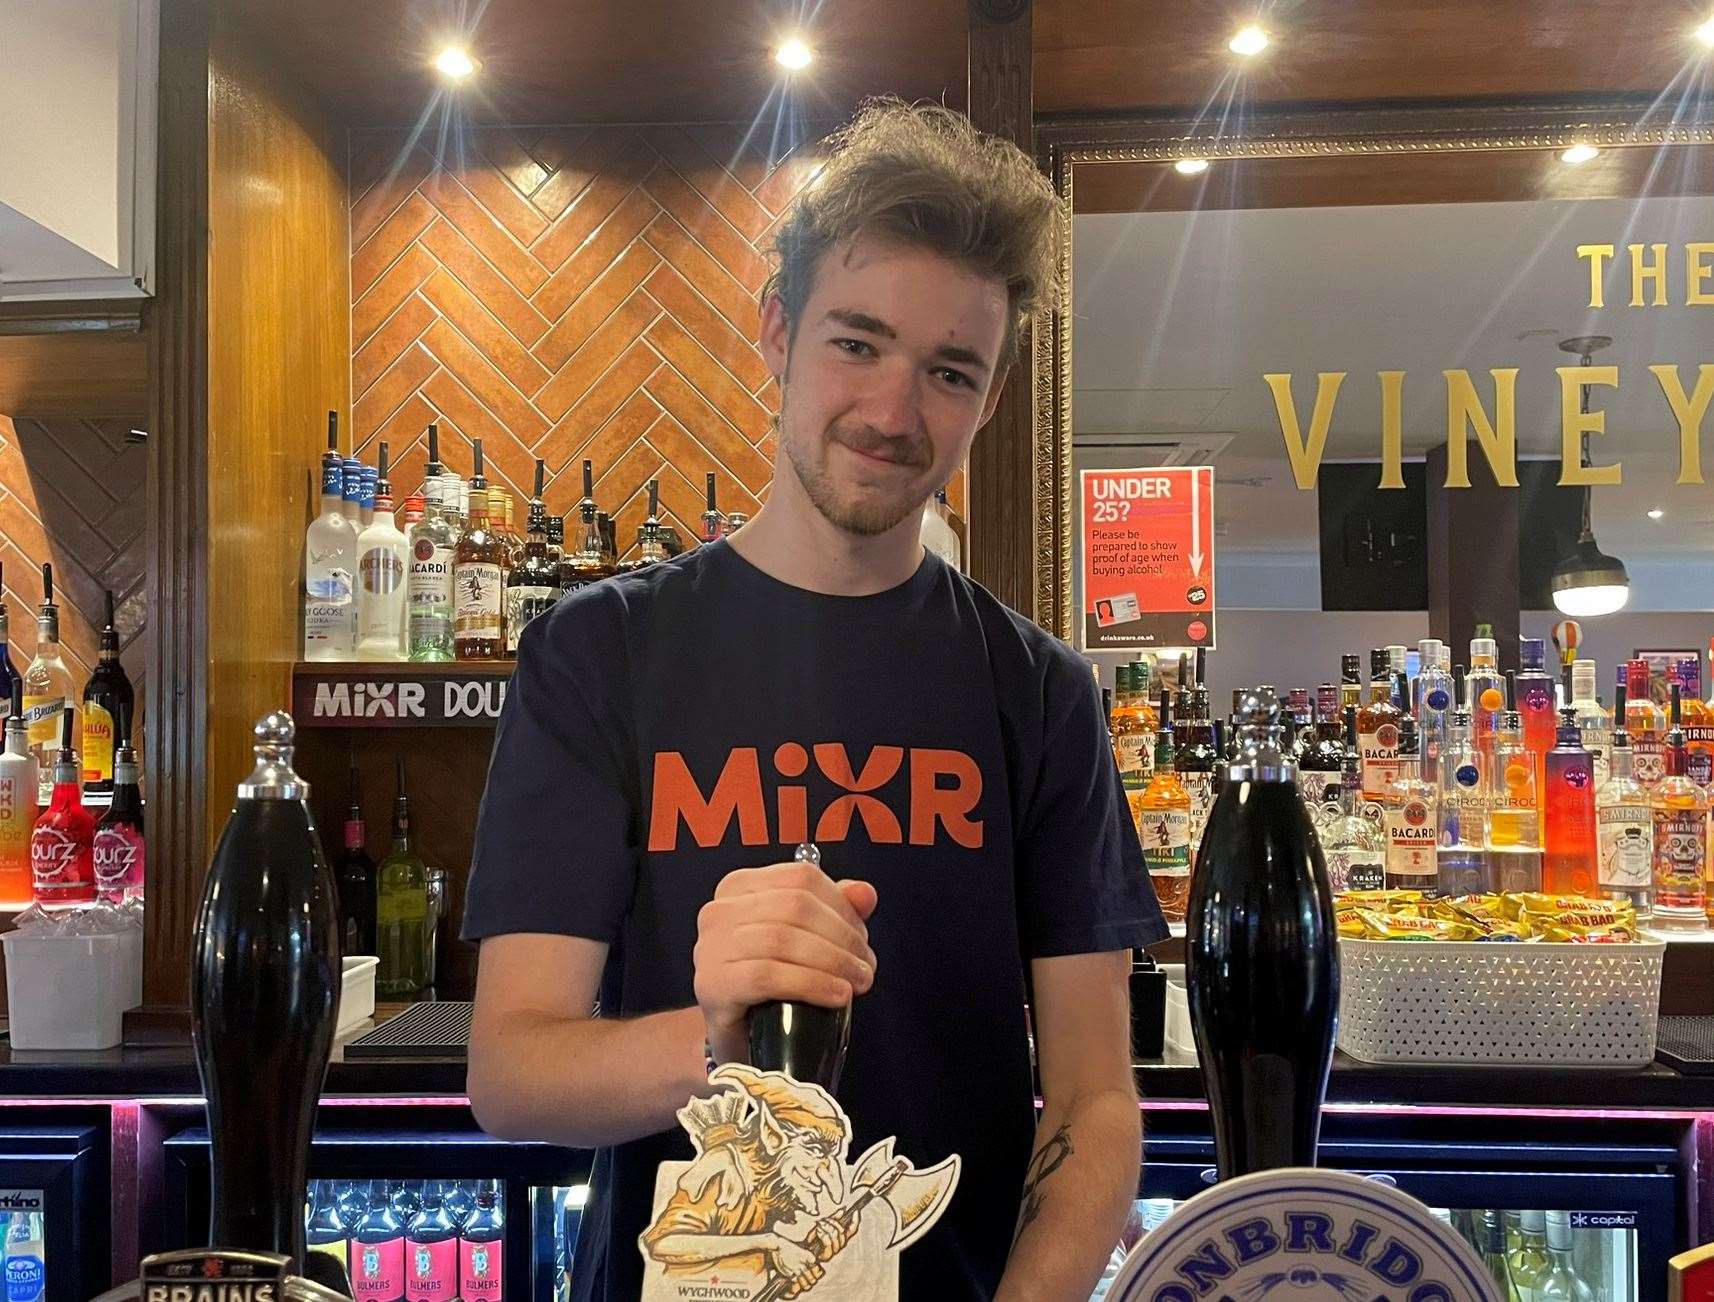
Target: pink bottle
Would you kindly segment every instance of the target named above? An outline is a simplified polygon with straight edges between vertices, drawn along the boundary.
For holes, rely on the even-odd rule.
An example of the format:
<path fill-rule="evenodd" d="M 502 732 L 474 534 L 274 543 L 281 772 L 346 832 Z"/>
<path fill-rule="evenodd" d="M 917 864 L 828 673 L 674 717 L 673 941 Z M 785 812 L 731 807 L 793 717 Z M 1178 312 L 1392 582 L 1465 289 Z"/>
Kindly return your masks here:
<path fill-rule="evenodd" d="M 81 770 L 78 754 L 72 745 L 76 711 L 67 707 L 62 716 L 62 744 L 57 753 L 50 804 L 32 829 L 30 850 L 34 901 L 45 908 L 66 908 L 94 902 L 96 897 L 93 858 L 95 818 L 83 805 L 81 797 Z"/>

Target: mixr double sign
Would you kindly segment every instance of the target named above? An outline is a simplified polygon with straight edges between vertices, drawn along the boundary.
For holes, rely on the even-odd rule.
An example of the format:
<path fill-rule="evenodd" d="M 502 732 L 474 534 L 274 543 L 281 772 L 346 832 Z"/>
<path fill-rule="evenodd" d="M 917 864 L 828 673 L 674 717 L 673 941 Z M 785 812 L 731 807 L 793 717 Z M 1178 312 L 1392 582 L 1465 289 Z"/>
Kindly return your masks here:
<path fill-rule="evenodd" d="M 299 727 L 493 726 L 505 701 L 508 679 L 494 676 L 411 675 L 407 672 L 356 673 L 297 678 L 294 684 L 293 713 Z"/>

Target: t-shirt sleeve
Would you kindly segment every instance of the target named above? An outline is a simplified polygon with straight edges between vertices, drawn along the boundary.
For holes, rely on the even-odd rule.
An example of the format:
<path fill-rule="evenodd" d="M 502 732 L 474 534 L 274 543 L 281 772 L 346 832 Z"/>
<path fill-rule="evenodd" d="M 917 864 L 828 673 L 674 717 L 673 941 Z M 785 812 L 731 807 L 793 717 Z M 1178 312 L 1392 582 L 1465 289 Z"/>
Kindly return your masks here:
<path fill-rule="evenodd" d="M 526 627 L 500 718 L 478 816 L 462 936 L 467 940 L 518 932 L 562 934 L 615 942 L 632 896 L 637 870 L 633 785 L 622 756 L 623 714 L 591 691 L 610 693 L 623 687 L 622 624 L 591 598 L 561 604 Z"/>
<path fill-rule="evenodd" d="M 1169 934 L 1149 879 L 1117 770 L 1092 676 L 1070 661 L 1051 665 L 1044 694 L 1043 740 L 1035 780 L 1020 826 L 1018 864 L 1021 929 L 1026 958 L 1112 951 L 1157 943 Z"/>

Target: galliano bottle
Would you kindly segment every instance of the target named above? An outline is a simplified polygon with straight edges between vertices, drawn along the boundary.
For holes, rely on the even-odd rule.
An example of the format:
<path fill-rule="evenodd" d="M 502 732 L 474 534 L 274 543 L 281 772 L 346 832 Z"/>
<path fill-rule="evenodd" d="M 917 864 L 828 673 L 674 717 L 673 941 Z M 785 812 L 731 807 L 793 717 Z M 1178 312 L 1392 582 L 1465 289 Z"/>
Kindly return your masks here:
<path fill-rule="evenodd" d="M 51 800 L 54 778 L 54 768 L 62 742 L 62 719 L 72 705 L 71 680 L 62 657 L 59 636 L 59 609 L 54 600 L 53 572 L 51 562 L 41 566 L 44 597 L 38 619 L 38 641 L 35 655 L 23 675 L 23 709 L 28 727 L 29 744 L 39 763 L 38 803 L 44 806 Z"/>
<path fill-rule="evenodd" d="M 1240 707 L 1240 752 L 1211 811 L 1193 876 L 1187 934 L 1187 981 L 1193 1028 L 1210 1105 L 1219 1175 L 1224 1179 L 1273 1166 L 1315 1166 L 1321 1111 L 1332 1057 L 1339 988 L 1339 957 L 1332 898 L 1321 848 L 1295 786 L 1295 768 L 1280 748 L 1277 701 L 1269 691 L 1247 692 Z"/>
<path fill-rule="evenodd" d="M 357 533 L 353 518 L 355 510 L 347 510 L 345 463 L 338 451 L 338 415 L 331 410 L 328 414 L 328 447 L 322 462 L 320 511 L 306 531 L 304 557 L 304 659 L 312 661 L 346 661 L 354 656 L 357 637 L 356 583 Z"/>

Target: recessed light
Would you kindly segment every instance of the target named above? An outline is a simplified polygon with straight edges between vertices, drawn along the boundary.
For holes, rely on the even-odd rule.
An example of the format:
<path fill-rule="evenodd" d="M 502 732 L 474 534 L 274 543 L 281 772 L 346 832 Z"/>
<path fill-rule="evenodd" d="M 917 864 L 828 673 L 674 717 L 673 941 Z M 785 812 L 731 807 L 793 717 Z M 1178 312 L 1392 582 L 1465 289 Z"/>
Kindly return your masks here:
<path fill-rule="evenodd" d="M 1600 153 L 1599 149 L 1592 145 L 1580 142 L 1565 149 L 1560 155 L 1560 159 L 1567 164 L 1578 165 L 1594 159 Z"/>
<path fill-rule="evenodd" d="M 1662 519 L 1665 513 L 1663 509 L 1657 507 L 1647 511 L 1647 517 L 1652 520 L 1657 520 Z"/>
<path fill-rule="evenodd" d="M 1175 170 L 1181 174 L 1192 175 L 1204 172 L 1209 168 L 1208 159 L 1196 157 L 1179 158 L 1174 164 Z"/>
<path fill-rule="evenodd" d="M 457 81 L 467 78 L 475 72 L 478 66 L 465 48 L 455 45 L 449 45 L 438 54 L 433 62 L 433 66 L 441 73 L 450 79 Z"/>
<path fill-rule="evenodd" d="M 776 50 L 774 56 L 777 63 L 791 71 L 799 71 L 808 66 L 814 60 L 814 51 L 801 39 L 794 37 L 783 42 Z"/>
<path fill-rule="evenodd" d="M 1693 31 L 1693 36 L 1705 47 L 1714 49 L 1714 17 L 1711 17 Z"/>
<path fill-rule="evenodd" d="M 1241 28 L 1229 41 L 1228 48 L 1235 53 L 1247 57 L 1257 55 L 1271 43 L 1268 34 L 1258 26 L 1252 24 Z"/>

